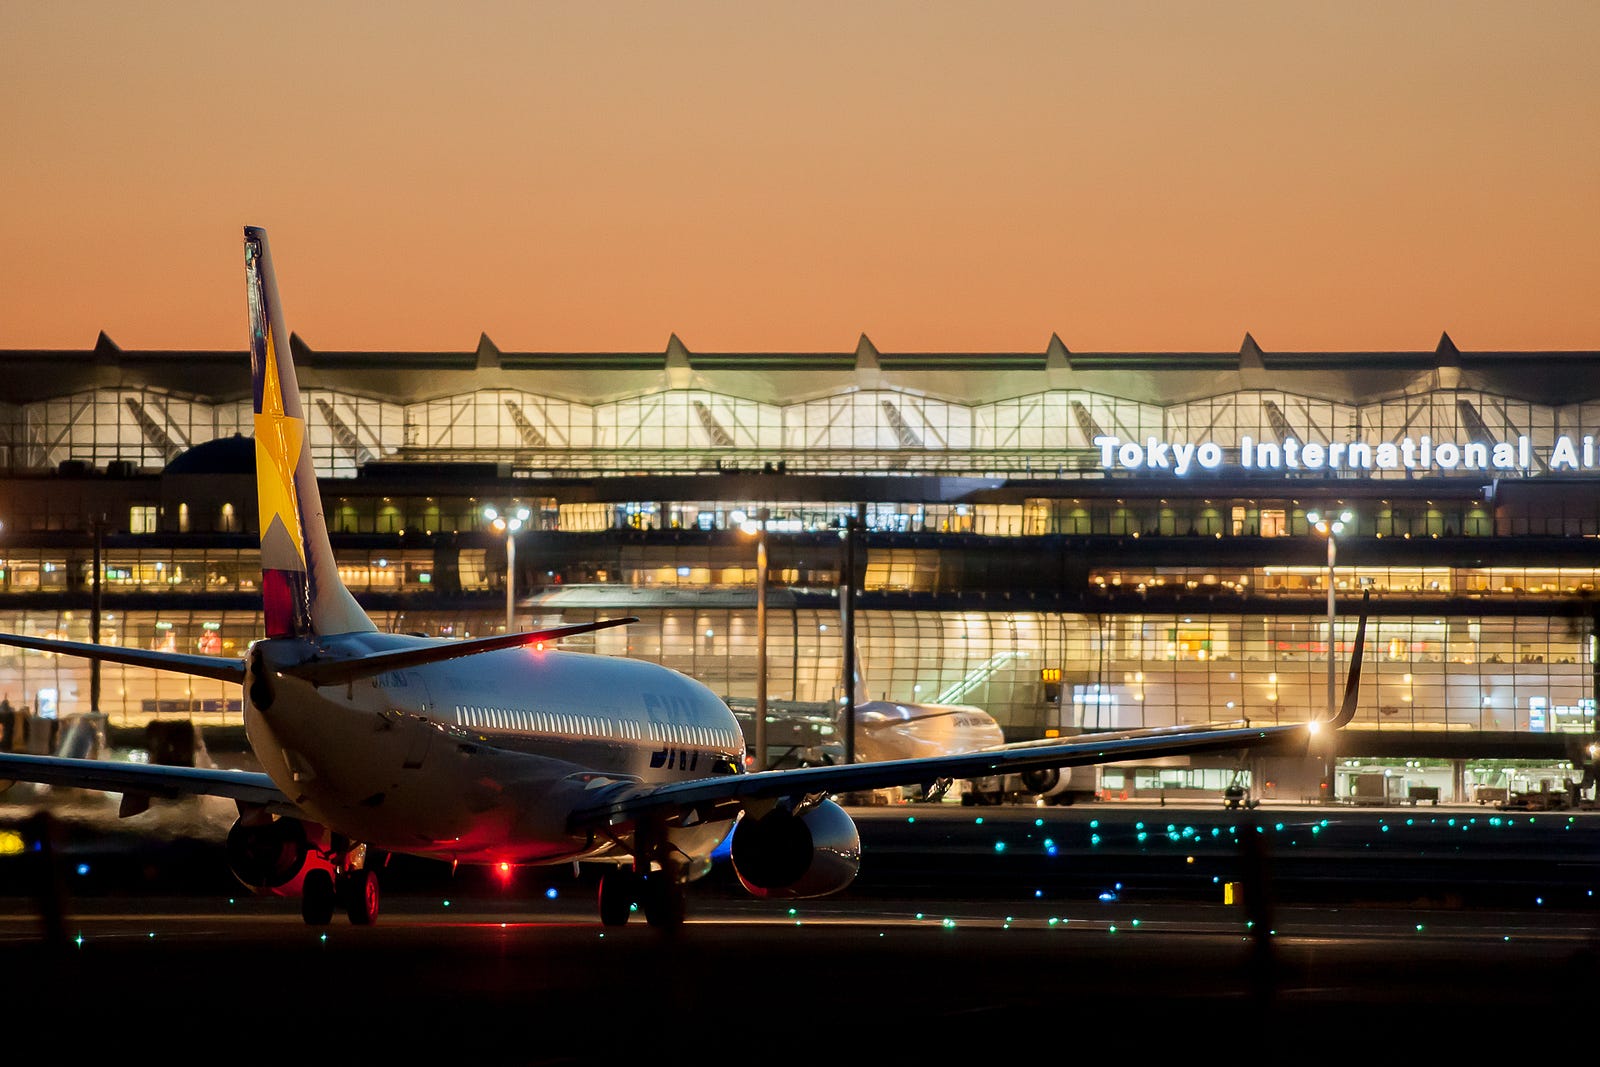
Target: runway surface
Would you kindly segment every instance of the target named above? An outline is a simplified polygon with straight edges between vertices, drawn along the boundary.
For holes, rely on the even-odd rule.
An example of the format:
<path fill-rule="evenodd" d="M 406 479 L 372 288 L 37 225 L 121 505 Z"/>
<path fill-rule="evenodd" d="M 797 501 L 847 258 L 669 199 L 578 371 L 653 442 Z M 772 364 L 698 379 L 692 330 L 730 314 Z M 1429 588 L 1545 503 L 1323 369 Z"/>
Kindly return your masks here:
<path fill-rule="evenodd" d="M 865 1058 L 1025 1054 L 1042 1046 L 1066 1056 L 1219 1047 L 1225 1052 L 1399 1038 L 1425 1042 L 1429 1054 L 1502 1035 L 1569 1032 L 1600 996 L 1600 909 L 1594 905 L 1600 817 L 1442 809 L 1224 811 L 1217 807 L 855 809 L 866 852 L 858 885 L 837 897 L 787 904 L 749 899 L 724 870 L 689 888 L 690 922 L 674 934 L 635 923 L 607 930 L 595 919 L 593 873 L 568 868 L 520 870 L 507 879 L 396 859 L 386 871 L 384 913 L 374 928 L 304 926 L 295 901 L 244 895 L 225 873 L 210 812 L 170 808 L 170 833 L 118 834 L 95 807 L 55 803 L 50 831 L 60 896 L 42 897 L 28 856 L 0 856 L 0 954 L 7 962 L 6 1012 L 87 1047 L 154 1041 L 186 1050 L 220 1041 L 246 1063 L 306 1058 L 306 1047 L 415 1057 L 437 1040 L 481 1063 L 573 1063 L 623 1057 L 654 1062 L 863 1062 Z M 24 824 L 31 807 L 0 808 L 0 834 Z"/>

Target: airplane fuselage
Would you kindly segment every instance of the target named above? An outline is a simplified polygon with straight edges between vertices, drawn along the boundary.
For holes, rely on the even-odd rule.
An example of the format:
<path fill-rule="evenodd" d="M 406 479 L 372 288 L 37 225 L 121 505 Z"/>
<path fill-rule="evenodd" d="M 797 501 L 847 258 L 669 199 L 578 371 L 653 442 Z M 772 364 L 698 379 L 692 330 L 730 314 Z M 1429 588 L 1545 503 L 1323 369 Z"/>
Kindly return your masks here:
<path fill-rule="evenodd" d="M 246 732 L 264 770 L 295 804 L 335 832 L 380 849 L 462 862 L 553 863 L 629 850 L 629 840 L 569 831 L 566 816 L 591 790 L 626 782 L 656 783 L 744 771 L 744 739 L 734 714 L 710 689 L 680 673 L 645 661 L 524 647 L 437 662 L 321 687 L 273 670 L 309 659 L 343 659 L 442 641 L 403 635 L 358 632 L 309 642 L 297 639 L 263 640 L 251 648 L 244 703 Z M 692 856 L 708 856 L 732 826 L 726 821 L 672 830 L 672 844 Z"/>

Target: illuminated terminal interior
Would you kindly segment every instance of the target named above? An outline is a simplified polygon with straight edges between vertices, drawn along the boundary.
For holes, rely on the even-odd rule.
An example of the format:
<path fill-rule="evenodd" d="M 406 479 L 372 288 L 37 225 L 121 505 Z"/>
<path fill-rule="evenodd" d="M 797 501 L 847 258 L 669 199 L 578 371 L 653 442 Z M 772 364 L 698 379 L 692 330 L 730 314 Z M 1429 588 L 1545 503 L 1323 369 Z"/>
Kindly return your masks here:
<path fill-rule="evenodd" d="M 982 705 L 1018 740 L 1058 733 L 1228 720 L 1296 721 L 1328 711 L 1331 586 L 1333 674 L 1341 691 L 1361 605 L 1370 613 L 1358 712 L 1332 773 L 1280 774 L 1286 793 L 1347 792 L 1372 767 L 1463 799 L 1490 777 L 1581 777 L 1584 735 L 1594 732 L 1600 352 L 1459 352 L 1446 336 L 1429 352 L 1266 353 L 1250 338 L 1234 353 L 1072 353 L 1055 337 L 1041 353 L 879 353 L 864 336 L 853 353 L 695 353 L 673 337 L 663 353 L 502 353 L 485 337 L 473 352 L 320 352 L 293 339 L 325 507 L 343 577 L 382 628 L 444 636 L 491 634 L 506 628 L 507 546 L 484 509 L 526 506 L 512 586 L 519 629 L 628 614 L 639 622 L 571 640 L 568 647 L 653 659 L 696 676 L 739 706 L 757 692 L 756 530 L 768 541 L 767 691 L 774 705 L 832 709 L 843 695 L 840 595 L 851 527 L 861 697 Z M 236 657 L 261 630 L 246 353 L 123 351 L 103 335 L 93 350 L 0 352 L 13 372 L 0 391 L 0 629 Z M 103 664 L 96 693 L 87 663 L 8 648 L 0 652 L 0 696 L 57 718 L 97 710 L 117 730 L 178 717 L 225 730 L 240 725 L 240 694 L 221 684 Z M 1211 791 L 1230 763 L 1180 760 L 1145 768 L 1106 768 L 1103 794 Z"/>

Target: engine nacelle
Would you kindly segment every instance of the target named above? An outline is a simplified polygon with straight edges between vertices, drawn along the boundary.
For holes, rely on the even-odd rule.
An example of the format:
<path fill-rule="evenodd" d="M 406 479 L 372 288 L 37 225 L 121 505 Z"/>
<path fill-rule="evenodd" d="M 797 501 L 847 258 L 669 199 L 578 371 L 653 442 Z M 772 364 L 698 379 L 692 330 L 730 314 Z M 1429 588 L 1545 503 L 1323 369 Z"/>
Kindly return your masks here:
<path fill-rule="evenodd" d="M 1036 768 L 1022 772 L 1020 776 L 1024 789 L 1032 795 L 1048 794 L 1057 789 L 1061 782 L 1062 774 L 1060 768 Z M 1072 772 L 1068 769 L 1068 776 Z"/>
<path fill-rule="evenodd" d="M 311 838 L 305 823 L 295 818 L 282 817 L 269 820 L 237 820 L 229 831 L 226 842 L 226 857 L 232 873 L 246 887 L 259 892 L 286 891 L 302 876 L 313 854 Z"/>
<path fill-rule="evenodd" d="M 1093 767 L 1033 768 L 1018 775 L 1023 792 L 1031 796 L 1042 798 L 1046 804 L 1071 805 L 1075 799 L 1093 797 L 1095 784 L 1095 772 Z"/>
<path fill-rule="evenodd" d="M 733 868 L 744 888 L 757 897 L 786 899 L 823 896 L 845 889 L 858 874 L 861 850 L 858 830 L 849 815 L 835 802 L 827 800 L 797 816 L 781 805 L 758 819 L 746 813 L 733 830 L 730 853 Z"/>

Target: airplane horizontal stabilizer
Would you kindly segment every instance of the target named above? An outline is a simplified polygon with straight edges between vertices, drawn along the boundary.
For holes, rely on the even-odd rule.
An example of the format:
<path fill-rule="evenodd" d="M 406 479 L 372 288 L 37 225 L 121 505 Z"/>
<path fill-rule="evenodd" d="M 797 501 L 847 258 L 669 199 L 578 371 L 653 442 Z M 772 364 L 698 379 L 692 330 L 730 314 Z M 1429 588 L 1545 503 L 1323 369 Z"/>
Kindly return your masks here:
<path fill-rule="evenodd" d="M 639 621 L 635 616 L 459 641 L 450 641 L 414 648 L 378 653 L 353 659 L 315 660 L 285 668 L 283 673 L 318 686 L 341 684 L 395 670 L 498 650 L 563 639 L 567 637 Z"/>
<path fill-rule="evenodd" d="M 7 645 L 44 652 L 62 654 L 174 672 L 241 684 L 245 676 L 244 661 L 200 655 L 162 652 L 116 646 L 29 637 L 0 632 L 0 645 Z"/>

